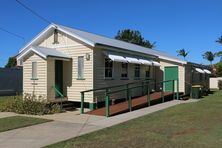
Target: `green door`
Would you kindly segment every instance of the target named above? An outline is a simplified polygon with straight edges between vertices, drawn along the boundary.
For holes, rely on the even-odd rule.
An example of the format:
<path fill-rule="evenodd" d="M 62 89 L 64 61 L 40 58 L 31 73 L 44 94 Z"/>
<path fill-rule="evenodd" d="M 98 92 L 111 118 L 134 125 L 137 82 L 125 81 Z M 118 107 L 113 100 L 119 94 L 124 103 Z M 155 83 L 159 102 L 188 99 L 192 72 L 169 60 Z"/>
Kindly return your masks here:
<path fill-rule="evenodd" d="M 177 80 L 178 78 L 178 66 L 172 66 L 170 67 L 165 67 L 164 70 L 164 79 L 165 81 L 169 80 Z M 171 81 L 170 82 L 166 82 L 164 85 L 164 90 L 167 91 L 173 91 L 173 82 Z M 176 86 L 176 83 L 175 84 Z"/>
<path fill-rule="evenodd" d="M 55 86 L 58 91 L 63 94 L 63 61 L 59 60 L 55 60 Z M 59 94 L 59 93 L 56 92 L 55 95 L 56 98 L 61 97 Z"/>

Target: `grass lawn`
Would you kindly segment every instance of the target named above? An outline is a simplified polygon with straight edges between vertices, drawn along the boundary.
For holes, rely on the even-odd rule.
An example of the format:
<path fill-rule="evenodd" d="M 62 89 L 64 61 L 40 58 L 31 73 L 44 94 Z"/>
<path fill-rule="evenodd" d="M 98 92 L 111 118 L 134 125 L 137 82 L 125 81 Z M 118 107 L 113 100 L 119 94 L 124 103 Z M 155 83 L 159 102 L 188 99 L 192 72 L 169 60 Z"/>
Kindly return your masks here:
<path fill-rule="evenodd" d="M 68 148 L 75 147 L 93 148 L 96 147 L 117 148 L 124 147 L 141 148 L 145 147 L 158 148 L 186 147 L 193 148 L 205 148 L 221 147 L 222 143 L 222 90 L 206 97 L 198 102 L 178 105 L 164 110 L 123 123 L 118 125 L 95 132 L 75 138 L 48 146 L 53 148 L 62 147 Z"/>
<path fill-rule="evenodd" d="M 17 116 L 11 116 L 13 117 L 0 118 L 0 132 L 6 131 L 19 128 L 24 127 L 25 127 L 38 124 L 48 122 L 52 120 L 42 119 L 29 117 Z"/>
<path fill-rule="evenodd" d="M 0 103 L 2 103 L 3 102 L 14 98 L 14 96 L 0 96 Z"/>

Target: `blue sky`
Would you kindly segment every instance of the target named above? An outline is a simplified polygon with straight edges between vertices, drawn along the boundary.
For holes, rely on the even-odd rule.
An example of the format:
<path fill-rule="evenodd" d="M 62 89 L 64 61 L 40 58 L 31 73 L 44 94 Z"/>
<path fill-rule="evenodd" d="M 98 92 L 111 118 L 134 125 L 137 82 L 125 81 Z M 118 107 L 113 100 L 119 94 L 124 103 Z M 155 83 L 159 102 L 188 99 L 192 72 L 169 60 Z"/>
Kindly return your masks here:
<path fill-rule="evenodd" d="M 206 64 L 209 63 L 203 59 L 201 55 L 207 50 L 214 52 L 222 50 L 222 45 L 217 44 L 215 40 L 222 35 L 222 0 L 108 0 L 26 0 L 19 0 L 52 22 L 92 32 L 110 37 L 114 37 L 118 30 L 127 28 L 132 29 L 139 30 L 145 38 L 151 41 L 156 41 L 157 49 L 164 51 L 176 56 L 177 55 L 176 50 L 184 48 L 190 52 L 186 60 Z M 19 5 L 15 0 L 1 0 L 0 11 L 0 27 L 4 28 L 25 38 L 25 42 L 29 41 L 37 34 L 49 24 L 44 22 Z M 17 54 L 19 49 L 24 45 L 24 41 L 0 30 L 0 67 L 5 65 L 9 57 Z M 219 60 L 220 59 L 216 59 L 215 62 Z"/>

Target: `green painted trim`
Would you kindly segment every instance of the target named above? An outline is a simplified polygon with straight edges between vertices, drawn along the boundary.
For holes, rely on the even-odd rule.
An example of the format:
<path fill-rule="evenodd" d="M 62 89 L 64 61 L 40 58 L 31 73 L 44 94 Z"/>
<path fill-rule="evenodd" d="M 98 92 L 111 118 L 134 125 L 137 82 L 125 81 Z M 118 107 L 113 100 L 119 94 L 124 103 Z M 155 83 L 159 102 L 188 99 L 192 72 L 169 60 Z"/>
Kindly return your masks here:
<path fill-rule="evenodd" d="M 38 78 L 32 78 L 29 80 L 38 80 Z"/>
<path fill-rule="evenodd" d="M 89 108 L 91 111 L 97 108 L 97 103 L 89 103 Z"/>
<path fill-rule="evenodd" d="M 105 104 L 106 110 L 106 117 L 109 117 L 109 96 L 106 92 Z"/>
<path fill-rule="evenodd" d="M 84 112 L 84 93 L 81 93 L 81 102 L 80 107 L 81 105 L 80 113 L 83 114 Z"/>
<path fill-rule="evenodd" d="M 85 80 L 85 78 L 78 78 L 75 80 Z"/>

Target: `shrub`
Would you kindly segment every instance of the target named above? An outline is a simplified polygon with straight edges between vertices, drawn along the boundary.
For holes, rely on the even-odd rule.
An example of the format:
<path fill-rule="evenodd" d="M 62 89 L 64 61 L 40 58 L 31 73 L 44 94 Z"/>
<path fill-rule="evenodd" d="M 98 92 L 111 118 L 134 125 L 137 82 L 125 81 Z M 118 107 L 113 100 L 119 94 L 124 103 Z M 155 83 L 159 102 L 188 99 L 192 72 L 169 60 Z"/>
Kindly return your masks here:
<path fill-rule="evenodd" d="M 45 102 L 42 96 L 38 97 L 27 94 L 25 94 L 23 99 L 21 96 L 17 96 L 13 99 L 10 99 L 5 101 L 1 103 L 0 107 L 0 111 L 9 112 L 13 112 L 21 114 L 25 114 L 38 115 L 50 114 L 62 112 L 62 111 L 59 104 L 52 104 Z"/>
<path fill-rule="evenodd" d="M 219 80 L 218 82 L 218 86 L 219 90 L 222 90 L 222 80 Z"/>

